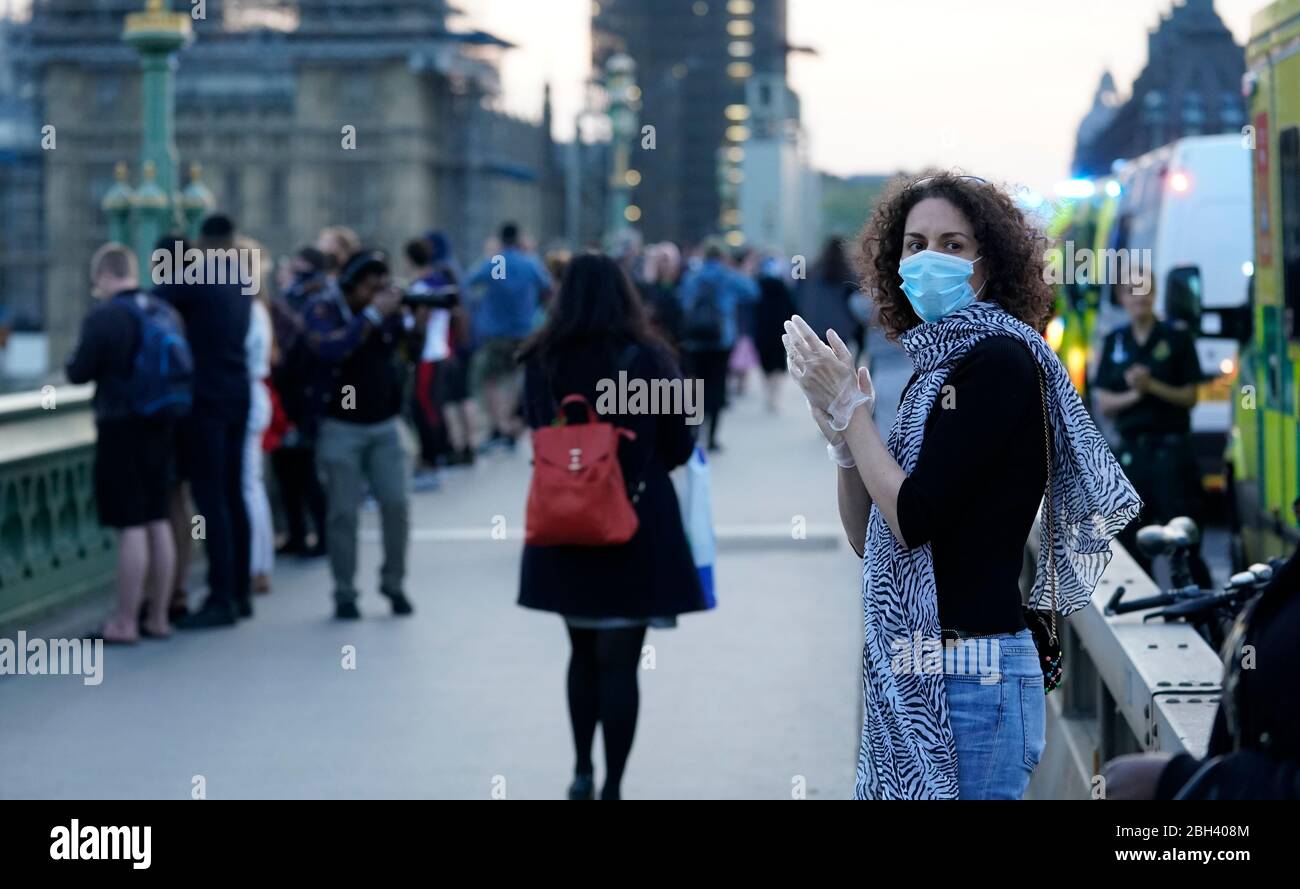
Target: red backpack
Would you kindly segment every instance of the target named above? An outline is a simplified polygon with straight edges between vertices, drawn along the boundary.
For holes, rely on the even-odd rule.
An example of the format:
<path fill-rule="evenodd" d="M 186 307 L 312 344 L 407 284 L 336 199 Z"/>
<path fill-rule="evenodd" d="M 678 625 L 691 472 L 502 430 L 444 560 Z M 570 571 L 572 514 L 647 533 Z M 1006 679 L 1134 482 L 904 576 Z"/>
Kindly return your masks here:
<path fill-rule="evenodd" d="M 618 443 L 624 438 L 635 441 L 635 433 L 606 422 L 599 422 L 587 398 L 573 393 L 561 401 L 556 425 L 533 430 L 533 472 L 527 499 L 525 543 L 534 546 L 605 546 L 627 543 L 637 531 L 639 521 L 628 493 L 618 458 Z M 579 403 L 587 407 L 587 422 L 575 424 L 565 422 L 563 410 L 566 405 Z"/>

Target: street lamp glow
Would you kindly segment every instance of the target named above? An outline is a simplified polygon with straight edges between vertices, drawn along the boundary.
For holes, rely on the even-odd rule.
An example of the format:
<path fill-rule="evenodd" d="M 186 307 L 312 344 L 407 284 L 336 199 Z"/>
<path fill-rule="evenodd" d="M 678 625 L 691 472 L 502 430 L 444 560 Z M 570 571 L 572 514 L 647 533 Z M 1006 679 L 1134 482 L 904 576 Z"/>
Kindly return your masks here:
<path fill-rule="evenodd" d="M 1119 182 L 1115 180 L 1110 180 L 1105 187 L 1105 191 L 1108 196 L 1112 198 L 1119 198 L 1122 192 L 1122 188 Z"/>
<path fill-rule="evenodd" d="M 735 37 L 749 37 L 753 35 L 754 31 L 754 26 L 751 21 L 740 19 L 732 19 L 727 26 L 728 35 Z"/>
<path fill-rule="evenodd" d="M 1247 261 L 1242 264 L 1242 271 L 1244 276 L 1252 278 L 1255 272 L 1255 267 L 1253 261 Z"/>
<path fill-rule="evenodd" d="M 1171 175 L 1169 181 L 1170 188 L 1174 191 L 1180 193 L 1186 193 L 1190 188 L 1190 179 L 1186 173 L 1180 171 Z"/>
<path fill-rule="evenodd" d="M 1039 207 L 1043 204 L 1044 200 L 1043 196 L 1035 190 L 1027 187 L 1019 190 L 1017 195 L 1024 206 L 1030 209 L 1035 209 Z"/>
<path fill-rule="evenodd" d="M 749 136 L 749 129 L 743 126 L 731 126 L 727 128 L 725 135 L 727 139 L 732 142 L 743 142 L 747 140 Z"/>
<path fill-rule="evenodd" d="M 635 187 L 641 183 L 642 177 L 639 171 L 634 169 L 629 169 L 625 175 L 625 181 L 628 186 Z"/>
<path fill-rule="evenodd" d="M 743 162 L 745 155 L 744 149 L 739 146 L 732 146 L 726 150 L 726 157 L 729 162 L 739 164 Z"/>
<path fill-rule="evenodd" d="M 1072 179 L 1057 183 L 1055 190 L 1058 197 L 1079 199 L 1090 198 L 1095 194 L 1096 186 L 1092 181 L 1085 179 Z"/>
<path fill-rule="evenodd" d="M 1065 328 L 1065 324 L 1062 318 L 1058 316 L 1051 319 L 1048 324 L 1045 332 L 1048 343 L 1053 351 L 1059 352 L 1064 339 Z"/>
<path fill-rule="evenodd" d="M 728 75 L 734 79 L 745 79 L 752 75 L 753 71 L 752 65 L 747 62 L 733 62 L 728 65 L 727 70 Z"/>
<path fill-rule="evenodd" d="M 749 107 L 743 104 L 734 104 L 726 107 L 724 114 L 729 120 L 738 122 L 747 120 L 750 116 L 750 111 Z"/>
<path fill-rule="evenodd" d="M 624 215 L 627 221 L 635 223 L 640 220 L 642 213 L 640 207 L 634 204 L 629 204 L 624 211 Z"/>
<path fill-rule="evenodd" d="M 1077 345 L 1068 348 L 1066 358 L 1066 367 L 1072 382 L 1077 390 L 1082 391 L 1086 380 L 1087 360 L 1087 351 L 1082 347 Z"/>

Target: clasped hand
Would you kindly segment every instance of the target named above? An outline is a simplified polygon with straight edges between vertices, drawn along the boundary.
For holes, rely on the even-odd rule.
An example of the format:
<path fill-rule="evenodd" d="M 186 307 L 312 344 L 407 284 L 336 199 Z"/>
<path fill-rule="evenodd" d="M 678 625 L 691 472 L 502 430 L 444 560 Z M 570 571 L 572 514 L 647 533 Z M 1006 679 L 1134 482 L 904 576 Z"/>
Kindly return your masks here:
<path fill-rule="evenodd" d="M 866 367 L 854 369 L 851 352 L 833 329 L 827 332 L 828 344 L 823 342 L 800 316 L 796 315 L 786 322 L 783 338 L 791 374 L 805 395 L 813 415 L 832 444 L 847 427 L 854 411 L 863 403 L 874 411 L 875 391 Z"/>
<path fill-rule="evenodd" d="M 1138 364 L 1134 364 L 1126 370 L 1124 376 L 1129 388 L 1137 392 L 1146 393 L 1148 390 L 1150 381 L 1152 378 L 1149 368 L 1144 365 Z"/>

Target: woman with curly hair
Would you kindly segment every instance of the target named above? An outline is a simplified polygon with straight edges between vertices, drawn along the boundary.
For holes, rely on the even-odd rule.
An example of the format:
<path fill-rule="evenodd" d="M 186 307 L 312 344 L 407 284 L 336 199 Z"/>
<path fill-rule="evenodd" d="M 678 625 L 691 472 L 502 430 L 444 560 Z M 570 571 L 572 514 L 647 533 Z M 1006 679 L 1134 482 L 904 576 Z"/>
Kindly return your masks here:
<path fill-rule="evenodd" d="M 835 330 L 826 331 L 826 343 L 797 315 L 787 324 L 785 342 L 793 370 L 839 467 L 837 486 L 840 516 L 850 542 L 863 558 L 864 648 L 864 713 L 855 796 L 863 799 L 1021 798 L 1045 746 L 1045 668 L 1035 639 L 1050 651 L 1055 641 L 1056 615 L 1084 608 L 1109 557 L 1109 541 L 1135 516 L 1141 504 L 1041 333 L 1050 314 L 1050 292 L 1043 276 L 1040 237 L 1006 193 L 977 177 L 941 174 L 897 183 L 881 200 L 862 237 L 864 291 L 875 294 L 884 333 L 905 349 L 916 370 L 902 394 L 894 425 L 884 438 L 873 420 L 875 395 L 868 370 L 858 368 Z M 1023 550 L 1042 501 L 1037 569 L 1029 609 L 1023 610 L 1018 582 Z"/>

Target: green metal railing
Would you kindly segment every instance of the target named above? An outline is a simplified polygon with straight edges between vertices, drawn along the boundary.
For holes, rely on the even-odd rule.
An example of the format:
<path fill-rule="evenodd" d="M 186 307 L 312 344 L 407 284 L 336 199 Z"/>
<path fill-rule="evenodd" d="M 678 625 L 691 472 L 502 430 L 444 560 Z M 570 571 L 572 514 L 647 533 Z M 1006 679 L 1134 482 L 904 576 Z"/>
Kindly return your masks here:
<path fill-rule="evenodd" d="M 28 622 L 103 589 L 112 581 L 116 555 L 113 533 L 98 524 L 93 483 L 95 429 L 90 402 L 92 387 L 62 387 L 0 397 L 0 628 Z"/>

